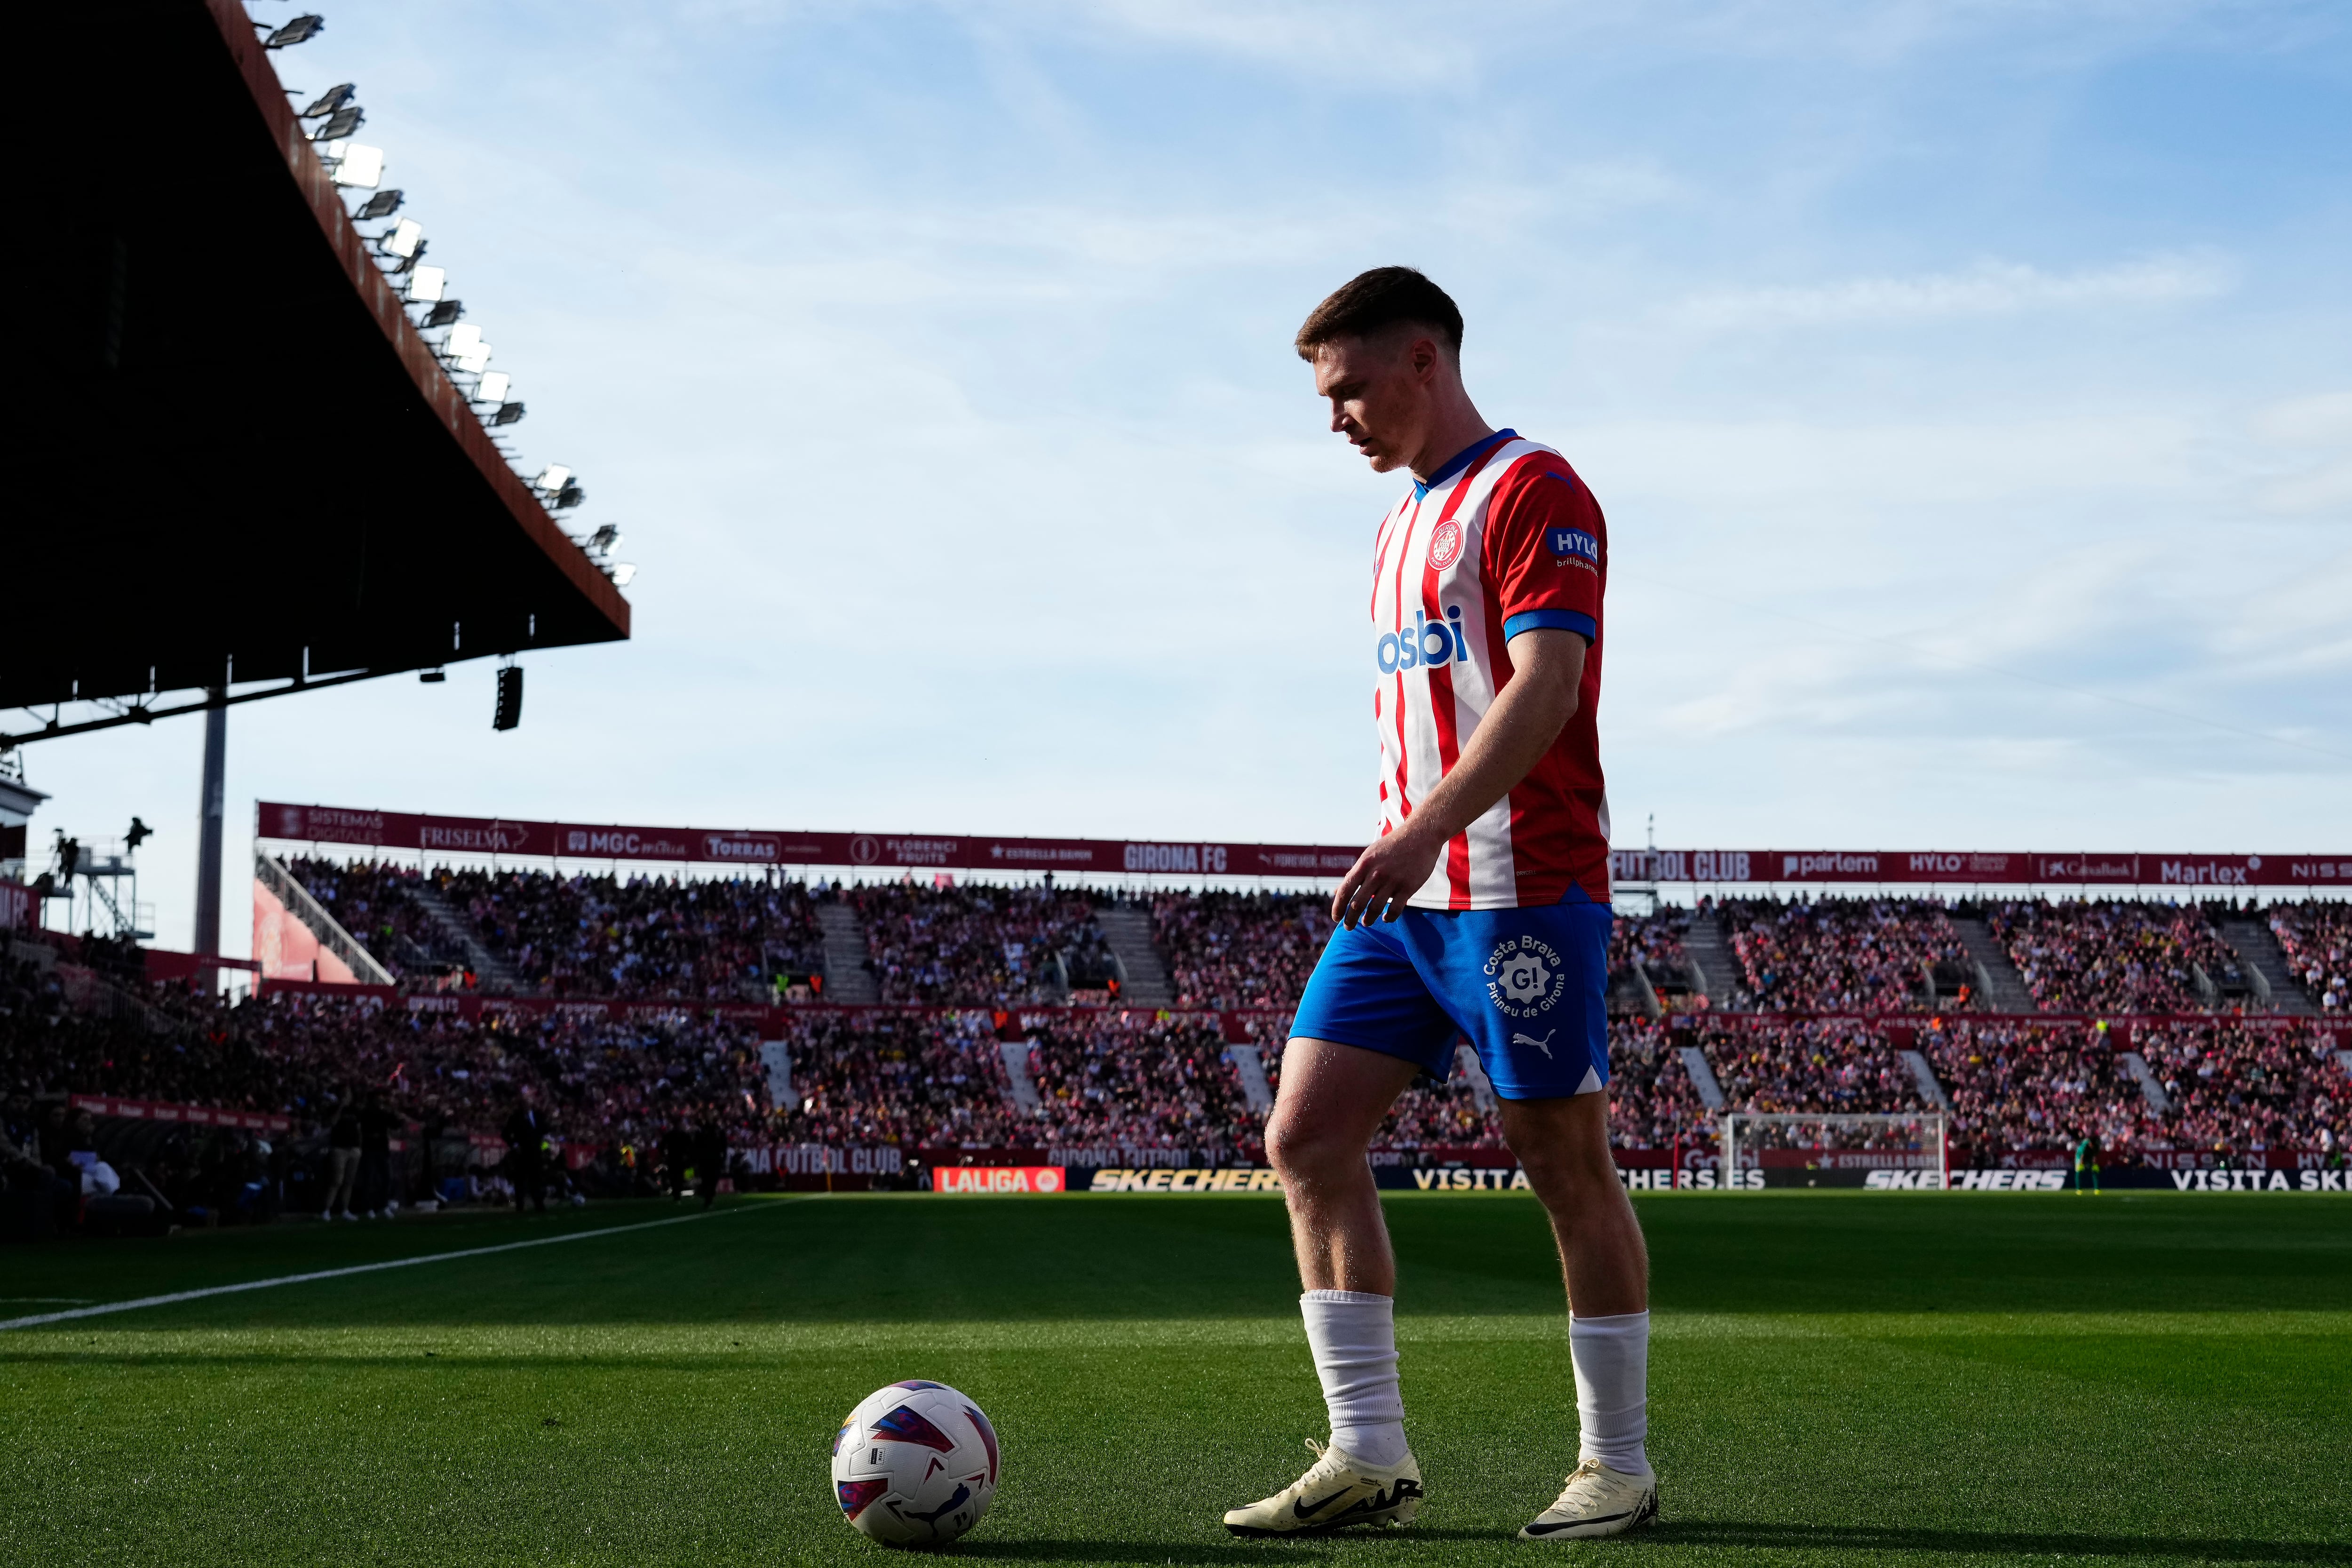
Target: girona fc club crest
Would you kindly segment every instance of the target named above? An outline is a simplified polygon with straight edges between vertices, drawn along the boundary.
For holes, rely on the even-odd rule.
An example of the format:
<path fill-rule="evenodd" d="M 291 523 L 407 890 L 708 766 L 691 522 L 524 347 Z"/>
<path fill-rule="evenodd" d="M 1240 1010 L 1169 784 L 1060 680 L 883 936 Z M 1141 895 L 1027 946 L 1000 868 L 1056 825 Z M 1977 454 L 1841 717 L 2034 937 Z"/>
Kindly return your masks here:
<path fill-rule="evenodd" d="M 1517 1020 L 1538 1017 L 1552 1009 L 1564 996 L 1567 980 L 1566 966 L 1559 952 L 1533 936 L 1508 938 L 1496 945 L 1483 966 L 1490 1001 L 1506 1017 Z"/>
<path fill-rule="evenodd" d="M 1463 546 L 1462 526 L 1452 519 L 1439 523 L 1432 534 L 1428 555 L 1428 564 L 1434 569 L 1443 570 L 1454 564 L 1461 556 Z"/>

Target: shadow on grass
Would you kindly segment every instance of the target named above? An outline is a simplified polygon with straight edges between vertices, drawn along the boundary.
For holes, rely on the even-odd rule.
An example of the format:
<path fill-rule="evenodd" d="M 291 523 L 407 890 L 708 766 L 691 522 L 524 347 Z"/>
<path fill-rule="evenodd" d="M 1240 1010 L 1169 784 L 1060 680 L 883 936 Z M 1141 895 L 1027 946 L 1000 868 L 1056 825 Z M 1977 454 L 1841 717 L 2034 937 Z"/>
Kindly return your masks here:
<path fill-rule="evenodd" d="M 1340 1551 L 1389 1548 L 1403 1550 L 1443 1542 L 1491 1542 L 1498 1538 L 1495 1531 L 1429 1529 L 1418 1526 L 1401 1530 L 1367 1530 L 1281 1539 L 1242 1540 L 1235 1538 L 1193 1542 L 1090 1540 L 1083 1541 L 966 1539 L 940 1551 L 940 1558 L 1087 1563 L 1146 1561 L 1184 1564 L 1265 1563 L 1269 1553 L 1328 1555 Z"/>
<path fill-rule="evenodd" d="M 2160 1536 L 1754 1523 L 1723 1521 L 1668 1524 L 1609 1545 L 1621 1551 L 1643 1546 L 1749 1548 L 1787 1552 L 1845 1552 L 1867 1559 L 1896 1558 L 1911 1553 L 2008 1556 L 2062 1554 L 2095 1559 L 2186 1560 L 2220 1563 L 2320 1564 L 2352 1563 L 2352 1544 Z M 967 1539 L 940 1552 L 940 1558 L 1107 1563 L 1141 1560 L 1182 1564 L 1265 1563 L 1271 1553 L 1321 1558 L 1340 1552 L 1506 1541 L 1507 1531 L 1416 1528 L 1311 1536 L 1290 1540 L 1169 1542 Z"/>
<path fill-rule="evenodd" d="M 1846 1552 L 1874 1556 L 1924 1552 L 2000 1555 L 2063 1554 L 2093 1558 L 2171 1558 L 2214 1562 L 2352 1564 L 2352 1543 L 2165 1536 L 2017 1531 L 1978 1531 L 1953 1529 L 1753 1523 L 1727 1521 L 1661 1523 L 1649 1538 L 1660 1544 L 1758 1548 L 1782 1551 Z"/>

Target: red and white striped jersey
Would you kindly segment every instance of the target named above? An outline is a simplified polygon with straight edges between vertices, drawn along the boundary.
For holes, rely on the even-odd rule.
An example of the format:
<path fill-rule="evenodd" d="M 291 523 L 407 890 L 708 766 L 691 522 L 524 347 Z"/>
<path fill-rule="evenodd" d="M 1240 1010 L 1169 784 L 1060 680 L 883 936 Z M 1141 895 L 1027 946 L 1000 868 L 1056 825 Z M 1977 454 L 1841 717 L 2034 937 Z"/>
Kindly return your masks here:
<path fill-rule="evenodd" d="M 1559 452 L 1505 430 L 1462 453 L 1402 499 L 1382 521 L 1377 537 L 1371 607 L 1377 673 L 1373 710 L 1380 739 L 1379 833 L 1393 832 L 1454 764 L 1512 672 L 1507 641 L 1529 628 L 1573 629 L 1589 643 L 1577 710 L 1550 749 L 1508 794 L 1452 839 L 1430 879 L 1409 900 L 1412 908 L 1490 910 L 1610 900 L 1607 802 L 1596 737 L 1608 543 L 1599 504 Z"/>

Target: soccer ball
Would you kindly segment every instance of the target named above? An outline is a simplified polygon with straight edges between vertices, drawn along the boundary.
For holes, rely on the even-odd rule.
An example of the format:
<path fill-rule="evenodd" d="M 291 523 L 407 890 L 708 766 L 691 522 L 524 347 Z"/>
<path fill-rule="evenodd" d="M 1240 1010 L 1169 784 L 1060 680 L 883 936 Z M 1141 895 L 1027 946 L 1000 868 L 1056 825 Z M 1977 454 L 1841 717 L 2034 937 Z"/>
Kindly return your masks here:
<path fill-rule="evenodd" d="M 940 1383 L 911 1380 L 887 1385 L 862 1401 L 845 1418 L 835 1439 L 832 1469 L 837 1500 L 849 1523 L 875 1541 L 896 1546 L 931 1546 L 953 1541 L 975 1526 L 992 1501 L 1000 1477 L 1000 1455 L 996 1434 L 985 1415 L 968 1397 Z"/>

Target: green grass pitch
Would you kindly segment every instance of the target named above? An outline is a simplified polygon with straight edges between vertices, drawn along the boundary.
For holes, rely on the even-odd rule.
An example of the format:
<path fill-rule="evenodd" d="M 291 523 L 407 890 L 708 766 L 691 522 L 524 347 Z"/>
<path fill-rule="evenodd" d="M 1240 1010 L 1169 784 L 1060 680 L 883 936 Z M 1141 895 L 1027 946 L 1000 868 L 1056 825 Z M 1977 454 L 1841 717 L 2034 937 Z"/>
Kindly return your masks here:
<path fill-rule="evenodd" d="M 1573 1463 L 1574 1415 L 1556 1277 L 1538 1208 L 1524 1194 L 1389 1195 L 1401 1260 L 1404 1394 L 1430 1500 L 1408 1531 L 1282 1543 L 1232 1540 L 1220 1513 L 1291 1480 L 1323 1429 L 1278 1201 L 1250 1196 L 962 1199 L 922 1194 L 731 1200 L 709 1218 L 557 1246 L 247 1292 L 0 1335 L 0 1563 L 874 1563 L 882 1552 L 846 1528 L 831 1500 L 826 1456 L 836 1420 L 864 1394 L 898 1377 L 942 1379 L 979 1399 L 1003 1434 L 1006 1479 L 991 1516 L 950 1555 L 996 1563 L 1524 1563 L 1550 1553 L 1630 1563 L 2352 1563 L 2352 1206 L 2323 1198 L 2156 1194 L 2046 1196 L 1838 1194 L 1643 1196 L 1654 1271 L 1653 1451 L 1664 1482 L 1660 1527 L 1626 1542 L 1532 1545 L 1511 1539 Z M 671 1216 L 655 1203 L 529 1220 L 485 1215 L 0 1250 L 0 1317 L 279 1275 Z"/>

